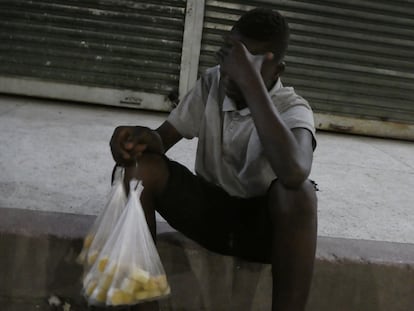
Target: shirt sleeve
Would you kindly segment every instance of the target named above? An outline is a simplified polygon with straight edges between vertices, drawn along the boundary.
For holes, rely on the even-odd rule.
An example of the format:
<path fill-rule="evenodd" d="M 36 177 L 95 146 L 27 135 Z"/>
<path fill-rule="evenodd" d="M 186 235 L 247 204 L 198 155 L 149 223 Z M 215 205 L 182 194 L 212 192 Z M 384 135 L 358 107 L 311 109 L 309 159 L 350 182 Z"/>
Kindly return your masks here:
<path fill-rule="evenodd" d="M 294 93 L 293 88 L 286 88 L 288 92 L 280 98 L 279 109 L 281 116 L 285 123 L 290 129 L 299 128 L 304 128 L 310 131 L 312 135 L 313 139 L 313 143 L 314 149 L 316 146 L 316 134 L 314 118 L 313 112 L 310 105 L 305 99 L 298 95 Z"/>
<path fill-rule="evenodd" d="M 199 79 L 193 89 L 188 92 L 180 102 L 177 107 L 173 109 L 167 119 L 169 123 L 173 125 L 180 134 L 184 137 L 190 139 L 198 136 L 199 132 L 199 128 L 203 118 L 205 107 L 205 103 L 203 91 L 203 79 Z"/>
<path fill-rule="evenodd" d="M 297 128 L 306 128 L 314 134 L 315 130 L 313 114 L 311 108 L 306 105 L 294 105 L 283 113 L 282 117 L 285 122 L 290 129 Z"/>

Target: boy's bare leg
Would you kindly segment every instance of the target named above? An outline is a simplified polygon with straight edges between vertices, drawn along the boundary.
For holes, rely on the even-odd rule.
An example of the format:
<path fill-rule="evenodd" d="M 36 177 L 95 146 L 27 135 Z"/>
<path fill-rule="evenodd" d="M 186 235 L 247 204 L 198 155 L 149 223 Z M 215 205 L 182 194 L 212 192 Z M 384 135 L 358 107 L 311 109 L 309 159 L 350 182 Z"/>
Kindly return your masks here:
<path fill-rule="evenodd" d="M 148 225 L 154 240 L 156 243 L 156 223 L 154 198 L 156 194 L 160 193 L 164 188 L 168 179 L 168 168 L 163 158 L 158 155 L 144 155 L 140 160 L 138 168 L 134 166 L 126 168 L 125 171 L 124 182 L 128 194 L 129 191 L 129 182 L 132 178 L 136 178 L 142 180 L 144 188 L 141 198 L 141 203 L 143 207 Z M 157 301 L 137 305 L 130 308 L 129 311 L 159 311 L 159 305 Z"/>
<path fill-rule="evenodd" d="M 276 181 L 271 188 L 269 204 L 273 226 L 272 265 L 273 289 L 273 297 L 272 311 L 304 311 L 306 306 L 312 278 L 314 261 L 316 248 L 317 230 L 317 201 L 314 186 L 310 181 L 306 181 L 299 189 L 287 189 L 283 185 Z"/>

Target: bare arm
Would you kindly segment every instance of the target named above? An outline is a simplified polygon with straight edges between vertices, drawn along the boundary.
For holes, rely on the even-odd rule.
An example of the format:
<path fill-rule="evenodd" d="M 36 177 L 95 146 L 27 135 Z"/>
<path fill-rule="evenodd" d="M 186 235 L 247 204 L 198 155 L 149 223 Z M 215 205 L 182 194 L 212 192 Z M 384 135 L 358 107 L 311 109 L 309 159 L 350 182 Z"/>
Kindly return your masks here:
<path fill-rule="evenodd" d="M 312 135 L 308 130 L 300 128 L 290 130 L 282 120 L 277 110 L 274 106 L 270 98 L 262 80 L 259 76 L 254 78 L 254 72 L 251 77 L 247 82 L 241 82 L 240 85 L 247 103 L 248 103 L 252 116 L 266 155 L 275 173 L 283 184 L 288 187 L 295 187 L 301 184 L 309 175 L 311 168 L 313 156 L 312 139 Z"/>
<path fill-rule="evenodd" d="M 224 49 L 220 56 L 222 57 L 221 62 L 222 69 L 232 80 L 236 82 L 243 94 L 245 100 L 250 109 L 258 134 L 264 149 L 265 154 L 273 170 L 280 180 L 286 187 L 293 188 L 300 186 L 306 179 L 309 175 L 313 159 L 312 136 L 308 130 L 304 129 L 296 129 L 292 130 L 285 124 L 277 110 L 274 106 L 260 72 L 263 61 L 271 61 L 273 56 L 270 52 L 260 63 L 252 56 L 244 45 L 240 41 L 234 40 L 231 49 Z"/>
<path fill-rule="evenodd" d="M 156 131 L 159 135 L 160 136 L 163 143 L 164 148 L 164 152 L 166 152 L 173 146 L 183 138 L 183 136 L 167 121 L 165 121 L 161 126 L 156 129 Z"/>

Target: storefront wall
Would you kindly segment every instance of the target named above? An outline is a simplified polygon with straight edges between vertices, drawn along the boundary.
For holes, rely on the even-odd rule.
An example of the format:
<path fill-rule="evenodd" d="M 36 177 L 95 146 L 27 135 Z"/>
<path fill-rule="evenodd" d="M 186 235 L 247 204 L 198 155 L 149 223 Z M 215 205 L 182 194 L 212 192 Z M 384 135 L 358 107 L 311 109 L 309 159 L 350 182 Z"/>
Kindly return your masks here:
<path fill-rule="evenodd" d="M 247 6 L 244 1 L 178 0 L 128 1 L 102 0 L 55 0 L 41 1 L 15 0 L 0 2 L 0 92 L 162 111 L 170 111 L 181 97 L 191 88 L 199 75 L 207 68 L 216 64 L 215 53 L 221 44 L 223 36 L 242 12 L 257 6 L 272 7 L 281 11 L 288 19 L 291 29 L 291 42 L 286 60 L 287 68 L 282 83 L 295 87 L 296 91 L 310 102 L 315 112 L 316 125 L 320 129 L 414 140 L 414 53 L 414 4 L 409 1 L 341 1 L 337 0 L 299 1 L 249 1 Z"/>

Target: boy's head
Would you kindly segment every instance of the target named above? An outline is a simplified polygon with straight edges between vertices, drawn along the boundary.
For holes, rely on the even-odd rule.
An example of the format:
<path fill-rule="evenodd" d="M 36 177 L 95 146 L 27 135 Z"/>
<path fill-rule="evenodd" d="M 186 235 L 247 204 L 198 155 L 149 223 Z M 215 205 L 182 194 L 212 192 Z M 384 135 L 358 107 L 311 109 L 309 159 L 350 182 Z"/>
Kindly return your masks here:
<path fill-rule="evenodd" d="M 251 54 L 256 55 L 261 55 L 270 52 L 273 54 L 273 58 L 264 61 L 261 68 L 261 75 L 267 89 L 270 89 L 277 81 L 279 77 L 283 72 L 285 67 L 283 60 L 287 49 L 289 38 L 289 28 L 287 22 L 281 14 L 273 10 L 261 8 L 257 8 L 243 14 L 233 27 L 230 33 L 229 37 L 240 41 L 244 44 Z M 227 96 L 233 99 L 240 108 L 246 106 L 242 93 L 237 85 L 227 77 L 222 77 L 222 82 L 225 88 Z M 229 43 L 225 38 L 224 47 Z"/>
<path fill-rule="evenodd" d="M 250 39 L 267 44 L 269 50 L 263 52 L 273 52 L 275 60 L 278 62 L 282 61 L 287 50 L 289 38 L 289 27 L 287 22 L 283 16 L 278 12 L 270 9 L 261 8 L 257 8 L 243 14 L 233 27 L 232 32 L 236 31 L 245 38 Z"/>

